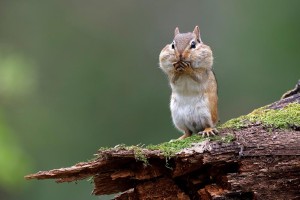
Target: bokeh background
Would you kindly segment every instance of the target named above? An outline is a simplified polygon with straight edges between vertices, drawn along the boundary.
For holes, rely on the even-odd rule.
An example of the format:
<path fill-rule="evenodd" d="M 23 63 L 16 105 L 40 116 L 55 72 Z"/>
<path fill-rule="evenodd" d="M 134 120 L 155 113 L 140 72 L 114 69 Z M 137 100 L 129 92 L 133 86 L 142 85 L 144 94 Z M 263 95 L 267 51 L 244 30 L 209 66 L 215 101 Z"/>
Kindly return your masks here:
<path fill-rule="evenodd" d="M 300 1 L 255 0 L 249 1 L 232 0 L 222 1 L 209 0 L 205 1 L 181 1 L 167 0 L 163 1 L 129 0 L 124 1 L 106 0 L 68 1 L 64 0 L 38 1 L 32 0 L 22 1 L 0 0 L 0 199 L 8 200 L 99 199 L 109 199 L 109 196 L 99 197 L 91 196 L 92 186 L 89 180 L 66 184 L 57 184 L 52 181 L 25 181 L 23 176 L 37 171 L 69 166 L 92 158 L 97 149 L 102 146 L 114 146 L 121 143 L 131 144 L 155 144 L 179 137 L 180 133 L 172 125 L 168 106 L 170 90 L 165 76 L 158 67 L 158 56 L 164 45 L 172 41 L 174 28 L 179 25 L 181 32 L 192 31 L 195 25 L 199 25 L 203 41 L 213 49 L 215 60 L 214 66 L 219 85 L 219 106 L 221 122 L 249 112 L 254 108 L 265 105 L 279 99 L 284 92 L 294 86 L 299 78 L 300 66 Z"/>

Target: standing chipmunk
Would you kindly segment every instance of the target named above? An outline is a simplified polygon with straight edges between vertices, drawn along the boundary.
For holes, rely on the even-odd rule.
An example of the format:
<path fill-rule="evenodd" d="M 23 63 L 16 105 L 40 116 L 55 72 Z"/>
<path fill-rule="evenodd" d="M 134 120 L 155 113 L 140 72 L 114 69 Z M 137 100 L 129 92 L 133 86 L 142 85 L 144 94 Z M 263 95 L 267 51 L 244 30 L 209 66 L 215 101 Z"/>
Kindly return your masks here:
<path fill-rule="evenodd" d="M 209 46 L 205 45 L 201 40 L 199 27 L 197 25 L 193 31 L 194 32 L 180 33 L 178 27 L 176 27 L 173 42 L 165 46 L 162 50 L 159 57 L 160 68 L 167 74 L 172 91 L 170 106 L 172 118 L 175 127 L 185 133 L 177 139 L 183 139 L 190 136 L 194 133 L 202 134 L 202 136 L 214 135 L 218 133 L 215 127 L 218 120 L 217 101 L 218 101 L 217 90 L 217 84 L 215 76 L 212 70 L 213 58 L 212 52 Z"/>

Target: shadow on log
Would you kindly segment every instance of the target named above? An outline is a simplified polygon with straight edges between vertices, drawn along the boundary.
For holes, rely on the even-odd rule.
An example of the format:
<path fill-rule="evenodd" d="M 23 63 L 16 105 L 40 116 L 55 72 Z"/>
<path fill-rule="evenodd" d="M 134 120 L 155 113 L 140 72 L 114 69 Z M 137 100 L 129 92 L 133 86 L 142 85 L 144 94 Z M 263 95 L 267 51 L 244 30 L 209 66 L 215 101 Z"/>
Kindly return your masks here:
<path fill-rule="evenodd" d="M 262 121 L 248 121 L 243 118 L 239 122 L 239 127 L 221 127 L 220 135 L 233 134 L 235 138 L 229 142 L 207 140 L 197 143 L 193 143 L 190 147 L 182 149 L 172 156 L 167 156 L 161 150 L 138 148 L 138 155 L 144 159 L 137 159 L 137 150 L 133 148 L 127 148 L 122 146 L 98 151 L 96 160 L 79 163 L 71 167 L 38 172 L 24 177 L 28 179 L 54 179 L 58 182 L 70 182 L 93 177 L 94 183 L 93 194 L 99 195 L 120 193 L 115 197 L 116 200 L 155 199 L 213 199 L 217 200 L 236 199 L 290 199 L 300 199 L 300 111 L 299 107 L 300 101 L 299 82 L 294 89 L 286 93 L 281 100 L 261 109 L 266 110 L 281 110 L 293 104 L 297 109 L 293 115 L 298 122 L 288 122 L 285 128 L 273 126 L 272 124 L 266 124 Z"/>

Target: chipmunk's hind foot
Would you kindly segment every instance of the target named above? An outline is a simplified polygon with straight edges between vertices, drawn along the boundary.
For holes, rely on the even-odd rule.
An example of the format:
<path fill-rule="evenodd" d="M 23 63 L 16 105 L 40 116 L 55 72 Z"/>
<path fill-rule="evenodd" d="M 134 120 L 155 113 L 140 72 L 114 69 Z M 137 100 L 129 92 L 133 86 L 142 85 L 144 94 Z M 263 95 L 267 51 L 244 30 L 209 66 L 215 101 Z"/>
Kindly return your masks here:
<path fill-rule="evenodd" d="M 198 134 L 202 135 L 202 137 L 208 136 L 206 137 L 213 136 L 214 136 L 218 134 L 218 132 L 216 128 L 213 128 L 209 127 L 211 128 L 206 128 L 202 131 L 198 132 Z"/>
<path fill-rule="evenodd" d="M 185 131 L 183 135 L 176 140 L 181 140 L 191 136 L 192 135 L 192 131 L 188 130 L 186 131 Z"/>

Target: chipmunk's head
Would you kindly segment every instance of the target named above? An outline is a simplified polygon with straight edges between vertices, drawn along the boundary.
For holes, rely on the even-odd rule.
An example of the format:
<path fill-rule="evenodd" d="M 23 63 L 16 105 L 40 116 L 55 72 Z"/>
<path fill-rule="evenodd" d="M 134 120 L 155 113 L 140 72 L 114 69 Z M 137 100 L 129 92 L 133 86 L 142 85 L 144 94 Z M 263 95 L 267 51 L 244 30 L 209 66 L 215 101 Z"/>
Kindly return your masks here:
<path fill-rule="evenodd" d="M 212 52 L 209 46 L 205 45 L 201 40 L 200 31 L 197 25 L 192 32 L 184 33 L 180 33 L 179 29 L 180 28 L 176 27 L 174 33 L 174 38 L 171 44 L 166 45 L 165 48 L 161 51 L 160 58 L 160 66 L 165 72 L 173 69 L 174 63 L 182 62 L 189 65 L 193 68 L 198 68 L 202 67 L 207 68 L 211 68 L 213 63 L 213 59 Z"/>

